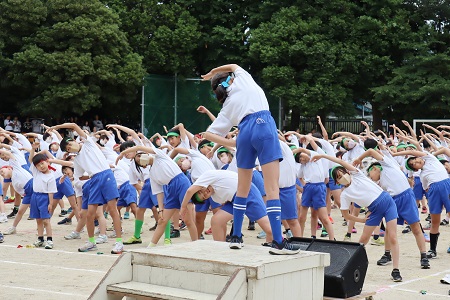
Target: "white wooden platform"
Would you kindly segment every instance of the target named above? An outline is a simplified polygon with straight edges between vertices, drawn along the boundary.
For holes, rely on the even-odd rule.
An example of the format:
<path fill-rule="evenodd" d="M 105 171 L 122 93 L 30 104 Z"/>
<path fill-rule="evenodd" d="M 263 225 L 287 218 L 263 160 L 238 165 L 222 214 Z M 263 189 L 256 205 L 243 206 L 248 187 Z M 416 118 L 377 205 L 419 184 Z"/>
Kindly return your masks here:
<path fill-rule="evenodd" d="M 167 247 L 162 246 L 149 249 L 140 249 L 125 253 L 118 259 L 88 299 L 96 300 L 105 299 L 114 300 L 123 298 L 130 299 L 258 299 L 285 299 L 302 297 L 300 299 L 322 299 L 323 295 L 324 275 L 324 268 L 330 264 L 329 253 L 301 252 L 296 255 L 282 256 L 270 255 L 267 247 L 247 245 L 241 250 L 230 250 L 227 243 L 201 240 L 200 241 L 177 244 Z"/>

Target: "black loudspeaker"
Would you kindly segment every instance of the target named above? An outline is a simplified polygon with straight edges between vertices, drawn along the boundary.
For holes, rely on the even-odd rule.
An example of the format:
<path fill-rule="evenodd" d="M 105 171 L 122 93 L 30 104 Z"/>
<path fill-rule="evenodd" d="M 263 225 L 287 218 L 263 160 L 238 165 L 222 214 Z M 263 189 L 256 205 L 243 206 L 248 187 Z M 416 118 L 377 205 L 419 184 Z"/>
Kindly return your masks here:
<path fill-rule="evenodd" d="M 302 251 L 306 251 L 307 249 L 314 240 L 313 238 L 294 237 L 293 236 L 290 240 L 290 243 L 294 244 L 297 247 Z"/>
<path fill-rule="evenodd" d="M 310 244 L 306 250 L 310 251 L 328 253 L 330 254 L 330 266 L 325 268 L 324 296 L 340 298 L 346 298 L 361 294 L 368 266 L 368 260 L 366 251 L 363 245 L 358 243 L 334 241 L 315 239 Z"/>

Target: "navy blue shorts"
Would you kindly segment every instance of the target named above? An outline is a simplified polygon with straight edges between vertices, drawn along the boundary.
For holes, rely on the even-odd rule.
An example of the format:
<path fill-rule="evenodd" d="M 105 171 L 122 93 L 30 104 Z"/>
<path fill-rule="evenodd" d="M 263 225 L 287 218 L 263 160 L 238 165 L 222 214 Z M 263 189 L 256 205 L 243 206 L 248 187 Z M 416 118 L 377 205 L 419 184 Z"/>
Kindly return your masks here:
<path fill-rule="evenodd" d="M 299 178 L 296 178 L 296 185 L 302 188 L 303 188 L 303 184 L 301 182 Z"/>
<path fill-rule="evenodd" d="M 393 199 L 387 192 L 383 191 L 378 198 L 373 201 L 369 206 L 368 209 L 371 213 L 366 221 L 365 225 L 372 226 L 378 226 L 383 218 L 384 217 L 387 224 L 390 221 L 398 218 L 397 207 Z"/>
<path fill-rule="evenodd" d="M 31 178 L 26 184 L 24 187 L 24 190 L 25 194 L 23 198 L 22 199 L 22 204 L 30 205 L 32 196 L 33 194 L 33 178 Z"/>
<path fill-rule="evenodd" d="M 150 179 L 146 179 L 140 194 L 138 207 L 141 208 L 151 209 L 155 206 L 158 207 L 158 203 L 157 198 L 152 192 L 151 186 Z"/>
<path fill-rule="evenodd" d="M 190 187 L 190 183 L 188 178 L 182 173 L 180 173 L 171 180 L 168 185 L 163 186 L 164 190 L 164 209 L 181 209 L 181 204 L 188 188 Z"/>
<path fill-rule="evenodd" d="M 423 196 L 426 195 L 425 190 L 424 190 L 421 182 L 420 177 L 414 177 L 414 183 L 413 190 L 415 197 L 415 198 L 417 201 L 422 200 Z"/>
<path fill-rule="evenodd" d="M 65 177 L 65 178 L 62 184 L 60 184 L 60 178 L 62 177 L 60 177 L 56 179 L 56 181 L 57 193 L 55 193 L 53 198 L 56 200 L 59 200 L 63 198 L 63 196 L 66 196 L 67 198 L 75 195 L 75 192 L 73 188 L 72 183 L 68 177 Z"/>
<path fill-rule="evenodd" d="M 339 184 L 337 184 L 334 180 L 331 175 L 331 170 L 333 169 L 329 169 L 329 181 L 326 185 L 326 187 L 330 189 L 332 191 L 340 189 L 342 189 L 343 186 Z"/>
<path fill-rule="evenodd" d="M 31 164 L 29 160 L 30 152 L 28 152 L 28 151 L 24 153 L 25 158 L 27 166 L 30 167 Z"/>
<path fill-rule="evenodd" d="M 419 213 L 417 207 L 415 196 L 413 190 L 410 188 L 401 193 L 393 197 L 395 203 L 397 207 L 398 216 L 397 221 L 397 225 L 403 225 L 405 220 L 409 224 L 413 224 L 420 221 Z"/>
<path fill-rule="evenodd" d="M 211 209 L 214 209 L 222 206 L 222 205 L 218 203 L 213 201 L 212 198 L 209 198 L 205 200 L 204 203 L 195 205 L 195 211 L 198 212 L 207 212 L 211 206 Z"/>
<path fill-rule="evenodd" d="M 277 129 L 275 122 L 269 111 L 261 111 L 245 116 L 238 126 L 239 130 L 239 134 L 237 138 L 236 157 L 238 168 L 251 169 L 255 167 L 256 158 L 258 158 L 261 166 L 276 160 L 282 161 L 281 147 L 279 143 Z"/>
<path fill-rule="evenodd" d="M 110 169 L 103 171 L 96 174 L 90 179 L 90 190 L 88 202 L 88 205 L 101 205 L 106 204 L 110 201 L 119 198 L 119 193 L 117 188 L 117 184 L 112 171 Z"/>
<path fill-rule="evenodd" d="M 281 206 L 281 219 L 284 220 L 298 219 L 297 204 L 297 198 L 296 194 L 297 194 L 296 186 L 294 184 L 293 186 L 284 188 L 280 188 L 279 191 Z"/>
<path fill-rule="evenodd" d="M 254 169 L 252 179 L 252 183 L 257 187 L 263 197 L 267 195 L 266 194 L 264 186 L 264 180 L 260 172 Z"/>
<path fill-rule="evenodd" d="M 450 179 L 445 179 L 438 182 L 432 183 L 429 187 L 427 195 L 430 214 L 441 214 L 443 206 L 447 210 L 445 211 L 450 212 Z"/>
<path fill-rule="evenodd" d="M 51 216 L 49 210 L 48 212 L 49 201 L 49 197 L 47 193 L 40 193 L 34 192 L 32 195 L 31 199 L 30 208 L 30 217 L 36 219 L 50 219 Z"/>
<path fill-rule="evenodd" d="M 252 184 L 247 198 L 245 215 L 252 221 L 256 221 L 267 215 L 266 207 L 260 193 L 254 184 Z M 227 212 L 233 216 L 233 202 L 227 202 L 223 204 L 221 209 Z M 234 200 L 235 195 L 232 199 Z"/>
<path fill-rule="evenodd" d="M 137 194 L 136 189 L 128 182 L 130 181 L 127 181 L 121 185 L 119 189 L 119 197 L 118 201 L 117 206 L 124 207 L 126 207 L 133 203 L 137 203 Z"/>
<path fill-rule="evenodd" d="M 31 171 L 28 164 L 23 164 L 25 165 L 20 166 L 31 174 L 33 173 Z"/>
<path fill-rule="evenodd" d="M 302 201 L 301 205 L 305 207 L 313 207 L 313 209 L 317 210 L 322 207 L 326 207 L 326 187 L 325 183 L 307 183 L 303 188 Z"/>
<path fill-rule="evenodd" d="M 88 208 L 88 202 L 90 195 L 90 191 L 91 185 L 90 187 L 91 180 L 88 180 L 82 187 L 82 209 L 87 210 Z"/>

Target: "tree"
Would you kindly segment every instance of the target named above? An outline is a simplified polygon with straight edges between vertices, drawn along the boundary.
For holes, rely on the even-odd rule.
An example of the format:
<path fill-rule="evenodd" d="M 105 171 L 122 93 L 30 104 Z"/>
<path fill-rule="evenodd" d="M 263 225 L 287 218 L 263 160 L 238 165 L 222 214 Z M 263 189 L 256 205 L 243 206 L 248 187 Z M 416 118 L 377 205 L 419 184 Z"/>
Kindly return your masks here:
<path fill-rule="evenodd" d="M 141 82 L 144 74 L 141 57 L 131 51 L 124 33 L 119 29 L 120 21 L 116 14 L 98 1 L 88 0 L 69 1 L 65 0 L 50 0 L 46 1 L 33 1 L 47 8 L 42 11 L 43 21 L 22 38 L 24 44 L 13 53 L 10 66 L 7 73 L 9 83 L 24 91 L 25 98 L 18 105 L 20 112 L 57 117 L 69 112 L 81 115 L 84 112 L 96 107 L 101 107 L 103 102 L 113 104 L 118 108 L 125 108 L 136 96 L 136 89 Z M 8 17 L 15 16 L 22 10 L 14 1 L 8 1 Z M 3 20 L 0 24 L 6 24 Z"/>

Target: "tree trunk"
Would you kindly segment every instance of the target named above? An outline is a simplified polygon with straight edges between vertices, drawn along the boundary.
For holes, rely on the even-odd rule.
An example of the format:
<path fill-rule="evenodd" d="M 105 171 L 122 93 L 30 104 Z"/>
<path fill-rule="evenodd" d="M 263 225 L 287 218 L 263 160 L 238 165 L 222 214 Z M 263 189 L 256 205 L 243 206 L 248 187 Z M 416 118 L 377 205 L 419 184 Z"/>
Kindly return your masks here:
<path fill-rule="evenodd" d="M 294 106 L 293 108 L 292 106 L 291 120 L 290 124 L 290 128 L 291 130 L 295 130 L 299 128 L 300 118 L 300 110 L 298 107 Z"/>
<path fill-rule="evenodd" d="M 376 102 L 371 102 L 372 106 L 373 122 L 373 131 L 378 130 L 382 130 L 382 114 L 379 109 L 379 104 Z"/>

